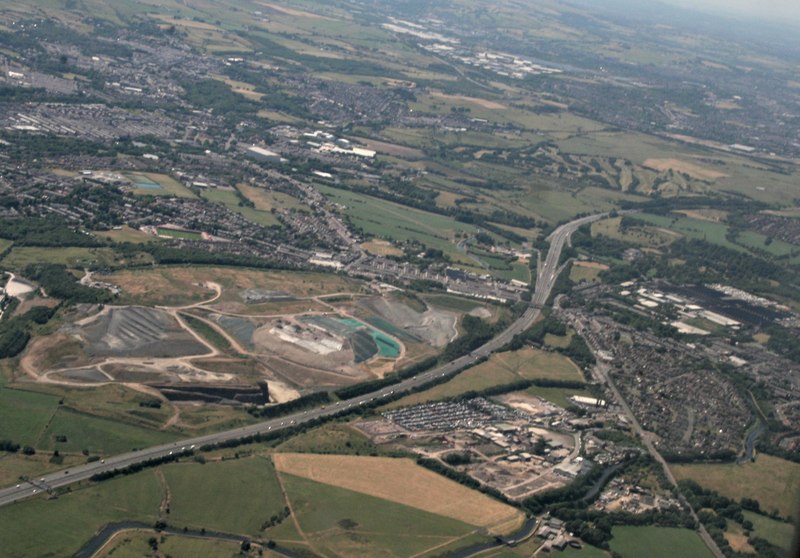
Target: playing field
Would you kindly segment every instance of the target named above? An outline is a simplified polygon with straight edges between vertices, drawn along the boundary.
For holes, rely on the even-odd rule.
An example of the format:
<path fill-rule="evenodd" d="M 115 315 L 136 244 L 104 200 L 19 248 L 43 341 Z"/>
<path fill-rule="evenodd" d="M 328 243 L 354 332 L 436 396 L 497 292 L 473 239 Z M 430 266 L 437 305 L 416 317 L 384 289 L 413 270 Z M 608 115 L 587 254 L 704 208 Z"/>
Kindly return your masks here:
<path fill-rule="evenodd" d="M 610 542 L 611 549 L 618 553 L 624 558 L 676 558 L 712 558 L 713 556 L 697 533 L 687 529 L 650 527 L 615 526 L 612 531 L 613 538 Z"/>
<path fill-rule="evenodd" d="M 417 465 L 409 459 L 337 455 L 291 454 L 274 454 L 276 469 L 282 473 L 286 473 L 394 502 L 460 521 L 468 524 L 502 532 L 508 532 L 519 526 L 523 517 L 519 511 Z"/>
<path fill-rule="evenodd" d="M 669 467 L 677 479 L 692 479 L 705 488 L 714 490 L 725 496 L 739 500 L 746 497 L 758 500 L 762 509 L 769 511 L 776 510 L 783 516 L 796 516 L 797 512 L 796 503 L 800 494 L 800 464 L 764 454 L 759 454 L 754 463 L 736 464 L 674 464 Z"/>
<path fill-rule="evenodd" d="M 133 194 L 142 195 L 170 196 L 191 198 L 196 196 L 192 192 L 175 179 L 167 175 L 158 173 L 126 173 L 126 175 L 134 184 Z"/>

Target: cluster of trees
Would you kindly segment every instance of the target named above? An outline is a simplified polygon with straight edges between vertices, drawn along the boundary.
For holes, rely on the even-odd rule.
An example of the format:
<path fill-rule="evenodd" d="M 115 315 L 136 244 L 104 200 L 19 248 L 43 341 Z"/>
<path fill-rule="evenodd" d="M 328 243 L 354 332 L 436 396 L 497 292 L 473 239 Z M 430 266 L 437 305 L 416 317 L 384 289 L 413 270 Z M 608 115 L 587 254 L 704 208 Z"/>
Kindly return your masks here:
<path fill-rule="evenodd" d="M 567 327 L 551 314 L 547 314 L 544 319 L 537 322 L 527 330 L 515 336 L 506 348 L 510 350 L 519 350 L 527 344 L 544 345 L 545 335 L 563 336 L 567 335 Z M 572 336 L 568 346 L 555 348 L 555 350 L 574 360 L 579 366 L 586 367 L 595 364 L 596 360 L 590 349 L 583 338 L 576 334 Z"/>
<path fill-rule="evenodd" d="M 101 246 L 105 244 L 94 237 L 82 233 L 69 226 L 62 218 L 53 216 L 40 218 L 36 217 L 29 217 L 22 219 L 10 218 L 0 219 L 0 229 L 2 237 L 14 241 L 17 246 L 61 247 L 71 246 L 80 247 L 96 247 Z"/>
<path fill-rule="evenodd" d="M 222 266 L 247 267 L 261 269 L 287 269 L 292 267 L 287 264 L 280 264 L 254 256 L 248 256 L 226 253 L 208 252 L 200 249 L 190 248 L 176 248 L 157 243 L 140 244 L 125 243 L 117 245 L 117 251 L 126 258 L 132 258 L 144 252 L 150 255 L 156 263 L 164 265 L 181 265 L 186 264 Z"/>
<path fill-rule="evenodd" d="M 55 312 L 56 308 L 50 308 L 42 306 L 38 306 L 31 309 L 21 316 L 15 316 L 0 322 L 0 358 L 8 358 L 16 356 L 24 350 L 31 336 L 31 331 L 36 324 L 45 324 Z"/>
<path fill-rule="evenodd" d="M 374 391 L 398 383 L 403 379 L 412 377 L 436 365 L 439 360 L 435 357 L 429 357 L 416 364 L 380 379 L 361 383 L 341 388 L 334 393 L 341 399 L 348 399 Z"/>
<path fill-rule="evenodd" d="M 225 83 L 219 80 L 211 79 L 184 79 L 179 82 L 185 91 L 183 97 L 191 106 L 201 107 L 212 110 L 214 114 L 222 115 L 230 122 L 234 124 L 255 114 L 261 108 L 258 103 L 235 92 Z"/>
<path fill-rule="evenodd" d="M 441 361 L 446 362 L 453 360 L 479 347 L 488 341 L 508 325 L 507 320 L 500 320 L 494 324 L 492 324 L 480 318 L 470 315 L 466 315 L 462 318 L 461 327 L 464 333 L 455 340 L 448 344 L 441 356 Z"/>
<path fill-rule="evenodd" d="M 24 270 L 24 275 L 38 283 L 48 296 L 60 299 L 67 303 L 106 303 L 113 299 L 113 295 L 107 291 L 86 286 L 79 283 L 74 275 L 70 273 L 64 265 L 58 264 L 40 263 L 26 266 Z"/>
<path fill-rule="evenodd" d="M 769 349 L 795 362 L 800 363 L 800 343 L 797 342 L 797 332 L 777 324 L 766 327 L 765 332 L 770 335 L 767 345 Z"/>
<path fill-rule="evenodd" d="M 687 479 L 678 482 L 678 487 L 693 508 L 699 510 L 697 514 L 701 522 L 705 525 L 708 532 L 726 556 L 732 558 L 737 558 L 742 555 L 733 549 L 724 535 L 730 521 L 738 523 L 748 537 L 748 543 L 755 548 L 758 556 L 768 558 L 778 558 L 784 555 L 784 551 L 765 540 L 752 534 L 753 526 L 752 522 L 746 519 L 743 512 L 748 511 L 760 514 L 767 515 L 761 508 L 757 500 L 749 498 L 744 498 L 739 502 L 721 495 L 713 490 L 705 489 L 694 481 Z M 779 521 L 783 520 L 776 511 L 768 515 L 773 519 Z"/>
<path fill-rule="evenodd" d="M 176 461 L 183 455 L 191 454 L 191 450 L 183 452 L 176 452 L 170 455 L 154 458 L 138 463 L 133 464 L 119 469 L 113 469 L 95 474 L 90 477 L 91 481 L 99 482 L 120 476 L 124 476 L 136 473 L 148 468 Z"/>
<path fill-rule="evenodd" d="M 287 402 L 276 405 L 259 408 L 255 407 L 248 407 L 248 411 L 252 416 L 266 418 L 272 418 L 290 414 L 297 411 L 308 408 L 315 407 L 319 405 L 329 403 L 331 399 L 328 392 L 322 391 L 308 394 Z"/>

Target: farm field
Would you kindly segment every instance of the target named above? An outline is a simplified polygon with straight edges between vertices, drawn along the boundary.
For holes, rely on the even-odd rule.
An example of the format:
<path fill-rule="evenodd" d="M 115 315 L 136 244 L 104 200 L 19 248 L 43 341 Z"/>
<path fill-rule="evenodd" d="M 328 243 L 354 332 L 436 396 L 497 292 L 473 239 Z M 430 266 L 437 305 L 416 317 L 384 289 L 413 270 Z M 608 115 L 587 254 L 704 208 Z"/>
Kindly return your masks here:
<path fill-rule="evenodd" d="M 271 226 L 280 224 L 277 218 L 268 210 L 263 210 L 242 205 L 240 200 L 236 193 L 232 190 L 216 189 L 207 189 L 202 192 L 201 196 L 208 201 L 220 203 L 224 205 L 232 211 L 238 213 L 247 220 L 263 226 Z"/>
<path fill-rule="evenodd" d="M 170 534 L 158 534 L 154 531 L 131 530 L 119 533 L 97 558 L 141 558 L 153 552 L 148 542 L 150 538 L 156 535 L 159 541 L 158 548 L 165 555 L 178 557 L 191 556 L 207 558 L 230 558 L 240 555 L 240 543 L 187 536 L 181 536 Z M 274 558 L 277 554 L 265 550 L 262 556 L 268 558 Z"/>
<path fill-rule="evenodd" d="M 312 429 L 291 438 L 278 446 L 277 451 L 290 453 L 353 454 L 371 455 L 380 451 L 380 447 L 372 443 L 366 436 L 347 424 L 335 423 L 330 423 Z"/>
<path fill-rule="evenodd" d="M 609 268 L 607 265 L 594 262 L 575 261 L 571 266 L 569 276 L 570 280 L 576 283 L 580 283 L 581 281 L 592 282 L 597 281 L 601 272 Z"/>
<path fill-rule="evenodd" d="M 175 440 L 177 436 L 172 433 L 148 429 L 114 420 L 97 417 L 77 412 L 69 409 L 59 408 L 53 416 L 35 446 L 47 450 L 57 450 L 76 453 L 86 449 L 93 454 L 114 454 L 129 451 L 135 448 L 147 447 Z M 66 436 L 66 442 L 56 442 L 55 436 Z"/>
<path fill-rule="evenodd" d="M 642 246 L 649 247 L 657 247 L 666 245 L 682 237 L 680 233 L 675 232 L 642 223 L 642 226 L 638 226 L 624 231 L 620 230 L 621 217 L 599 220 L 591 225 L 591 232 L 592 236 L 602 235 L 607 237 Z"/>
<path fill-rule="evenodd" d="M 673 558 L 677 556 L 684 558 L 709 558 L 713 556 L 697 533 L 688 529 L 655 527 L 615 526 L 612 530 L 612 538 L 609 544 L 612 550 L 619 553 L 623 558 L 639 558 L 645 556 L 649 558 Z"/>
<path fill-rule="evenodd" d="M 269 190 L 249 185 L 244 183 L 239 183 L 237 188 L 244 196 L 254 204 L 256 210 L 263 212 L 268 212 L 273 209 L 278 210 L 288 210 L 309 211 L 308 206 L 296 198 L 282 192 Z"/>
<path fill-rule="evenodd" d="M 22 446 L 29 445 L 34 446 L 57 409 L 59 400 L 57 396 L 3 387 L 0 390 L 0 439 L 9 439 Z"/>
<path fill-rule="evenodd" d="M 748 251 L 748 249 L 762 250 L 776 256 L 790 255 L 797 249 L 784 241 L 774 240 L 770 243 L 766 243 L 767 237 L 752 231 L 746 231 L 739 236 L 737 244 L 726 239 L 729 229 L 726 225 L 706 220 L 701 220 L 683 216 L 662 216 L 643 213 L 636 215 L 634 219 L 675 231 L 689 238 L 703 240 L 737 251 Z"/>
<path fill-rule="evenodd" d="M 367 234 L 375 237 L 400 241 L 416 241 L 428 247 L 441 250 L 454 261 L 470 264 L 471 260 L 457 250 L 455 241 L 456 235 L 465 233 L 475 234 L 478 230 L 474 225 L 458 222 L 448 217 L 411 208 L 376 198 L 325 186 L 319 186 L 320 191 L 333 201 L 347 206 L 344 212 L 352 221 L 354 225 L 362 229 Z"/>
<path fill-rule="evenodd" d="M 4 532 L 3 543 L 3 554 L 19 558 L 36 558 L 44 556 L 70 556 L 82 547 L 102 525 L 113 521 L 132 520 L 152 524 L 158 517 L 159 504 L 163 493 L 152 470 L 114 479 L 98 484 L 80 488 L 73 487 L 72 492 L 57 499 L 38 497 L 0 508 L 0 532 Z M 30 533 L 38 533 L 35 537 Z"/>
<path fill-rule="evenodd" d="M 0 238 L 0 253 L 1 253 L 10 247 L 14 244 L 12 240 L 8 240 L 6 239 Z"/>
<path fill-rule="evenodd" d="M 529 348 L 517 351 L 492 354 L 489 360 L 462 372 L 453 379 L 422 392 L 411 394 L 387 405 L 386 408 L 398 408 L 451 397 L 471 391 L 478 391 L 526 379 L 543 379 L 583 381 L 583 377 L 577 366 L 569 359 L 557 353 L 551 353 Z"/>
<path fill-rule="evenodd" d="M 281 472 L 281 478 L 293 512 L 292 519 L 296 521 L 312 549 L 328 556 L 382 556 L 411 557 L 427 550 L 471 535 L 476 528 L 459 521 L 372 496 L 317 482 Z"/>
<path fill-rule="evenodd" d="M 281 474 L 285 473 L 390 501 L 500 533 L 512 531 L 521 524 L 522 516 L 519 511 L 417 465 L 411 459 L 397 458 L 335 455 L 291 454 L 281 453 L 273 456 L 276 468 Z"/>
<path fill-rule="evenodd" d="M 42 262 L 55 263 L 78 268 L 95 266 L 106 267 L 112 267 L 116 259 L 115 252 L 110 248 L 61 247 L 57 248 L 41 247 L 27 247 L 17 246 L 12 248 L 10 252 L 0 263 L 3 267 L 18 270 L 22 270 L 28 265 Z"/>
<path fill-rule="evenodd" d="M 725 496 L 739 500 L 746 497 L 758 500 L 762 509 L 769 511 L 776 510 L 784 517 L 796 517 L 797 510 L 794 506 L 800 493 L 800 464 L 764 454 L 759 454 L 755 462 L 742 464 L 674 464 L 669 467 L 677 479 L 692 479 L 705 488 L 714 490 Z"/>
<path fill-rule="evenodd" d="M 695 239 L 701 239 L 733 250 L 744 251 L 744 248 L 728 241 L 725 237 L 729 229 L 726 225 L 709 221 L 693 219 L 688 217 L 675 215 L 673 216 L 666 216 L 647 214 L 637 214 L 634 219 L 660 227 L 666 228 L 678 232 L 684 236 Z"/>
<path fill-rule="evenodd" d="M 48 396 L 56 396 L 63 402 L 61 406 L 106 419 L 117 420 L 152 429 L 158 429 L 163 425 L 172 413 L 173 409 L 171 404 L 163 402 L 161 408 L 142 407 L 139 403 L 152 401 L 154 396 L 145 394 L 123 385 L 100 385 L 89 388 L 70 387 L 41 384 L 34 387 L 37 391 Z"/>
<path fill-rule="evenodd" d="M 254 536 L 259 535 L 263 523 L 282 511 L 285 504 L 272 462 L 266 457 L 254 456 L 246 458 L 207 462 L 203 465 L 191 462 L 165 465 L 161 468 L 171 493 L 170 522 L 177 526 L 186 526 L 197 529 L 203 528 L 231 533 L 239 533 Z"/>

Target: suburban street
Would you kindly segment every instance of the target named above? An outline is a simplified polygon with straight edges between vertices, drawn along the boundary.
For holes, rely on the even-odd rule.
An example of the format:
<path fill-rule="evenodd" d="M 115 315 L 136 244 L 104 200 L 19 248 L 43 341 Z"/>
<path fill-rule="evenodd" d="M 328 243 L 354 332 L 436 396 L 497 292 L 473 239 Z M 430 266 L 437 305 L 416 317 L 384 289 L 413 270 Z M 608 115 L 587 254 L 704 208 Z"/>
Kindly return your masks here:
<path fill-rule="evenodd" d="M 392 395 L 425 385 L 443 377 L 453 375 L 503 347 L 516 335 L 527 329 L 535 322 L 550 294 L 560 271 L 559 260 L 564 246 L 573 232 L 583 225 L 605 217 L 605 213 L 584 217 L 559 226 L 548 238 L 550 245 L 546 258 L 538 271 L 535 291 L 529 307 L 519 318 L 500 334 L 470 353 L 445 364 L 392 385 L 360 396 L 285 416 L 238 428 L 128 452 L 26 481 L 0 491 L 0 507 L 51 490 L 89 479 L 94 475 L 182 452 L 188 452 L 204 445 L 227 442 L 261 433 L 267 433 L 293 427 L 317 419 L 330 416 Z"/>

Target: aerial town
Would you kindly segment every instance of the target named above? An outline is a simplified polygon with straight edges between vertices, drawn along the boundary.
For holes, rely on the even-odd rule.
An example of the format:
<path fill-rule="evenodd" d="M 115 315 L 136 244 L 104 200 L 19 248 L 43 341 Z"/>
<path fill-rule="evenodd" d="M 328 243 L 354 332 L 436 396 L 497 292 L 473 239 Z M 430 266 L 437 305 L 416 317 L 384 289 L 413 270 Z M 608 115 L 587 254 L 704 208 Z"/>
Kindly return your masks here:
<path fill-rule="evenodd" d="M 770 15 L 735 2 L 722 9 L 675 0 L 595 3 L 578 0 L 391 2 L 384 0 L 183 0 L 179 2 L 20 0 L 0 9 L 0 527 L 3 556 L 134 556 L 347 557 L 782 558 L 797 555 L 800 491 L 800 90 L 796 41 L 800 14 L 789 2 Z"/>

